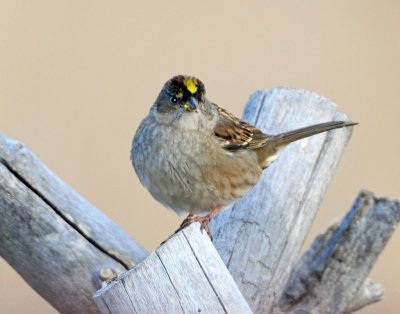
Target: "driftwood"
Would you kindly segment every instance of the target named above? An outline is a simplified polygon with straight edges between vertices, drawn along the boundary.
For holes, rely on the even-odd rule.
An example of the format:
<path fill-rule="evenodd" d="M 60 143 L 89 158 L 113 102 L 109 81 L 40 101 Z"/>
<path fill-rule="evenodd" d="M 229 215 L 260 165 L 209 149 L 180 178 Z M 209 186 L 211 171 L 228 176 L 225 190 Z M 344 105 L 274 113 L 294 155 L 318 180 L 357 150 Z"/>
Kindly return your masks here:
<path fill-rule="evenodd" d="M 297 263 L 276 307 L 268 311 L 272 313 L 347 313 L 355 311 L 369 304 L 380 300 L 383 296 L 383 289 L 381 285 L 373 283 L 366 278 L 376 259 L 384 247 L 400 219 L 400 202 L 384 198 L 376 198 L 371 192 L 362 192 L 349 212 L 340 223 L 331 227 L 322 235 L 317 238 L 312 246 Z M 193 313 L 197 312 L 230 313 L 249 313 L 250 309 L 238 289 L 205 233 L 201 234 L 199 224 L 195 224 L 174 236 L 154 252 L 143 262 L 98 292 L 94 298 L 102 313 Z"/>
<path fill-rule="evenodd" d="M 25 146 L 0 133 L 0 255 L 24 278 L 27 283 L 60 312 L 73 313 L 83 312 L 88 313 L 99 312 L 92 299 L 93 294 L 101 287 L 102 282 L 110 271 L 120 274 L 143 260 L 147 255 L 146 251 L 97 209 L 64 183 L 39 161 L 37 157 Z"/>
<path fill-rule="evenodd" d="M 328 184 L 351 133 L 351 127 L 315 136 L 289 145 L 275 163 L 265 171 L 259 184 L 230 209 L 217 215 L 211 225 L 219 257 L 207 237 L 201 233 L 197 224 L 175 235 L 150 256 L 122 231 L 50 172 L 26 147 L 5 137 L 0 137 L 0 253 L 25 279 L 30 285 L 59 310 L 63 312 L 97 312 L 90 297 L 100 285 L 104 286 L 94 297 L 103 313 L 150 312 L 211 312 L 232 313 L 253 311 L 257 313 L 279 312 L 349 312 L 380 299 L 383 292 L 379 284 L 372 284 L 366 277 L 376 258 L 388 239 L 399 219 L 399 202 L 386 199 L 376 199 L 368 193 L 362 194 L 353 208 L 340 225 L 332 227 L 322 236 L 318 238 L 306 255 L 296 264 L 299 252 Z M 336 112 L 336 105 L 324 98 L 313 93 L 285 88 L 278 88 L 273 90 L 256 92 L 250 99 L 243 118 L 271 134 L 319 122 L 347 119 L 344 114 Z M 107 286 L 106 279 L 113 279 Z M 135 267 L 122 275 L 126 269 Z M 367 264 L 360 267 L 360 261 Z M 351 240 L 352 246 L 346 245 Z"/>

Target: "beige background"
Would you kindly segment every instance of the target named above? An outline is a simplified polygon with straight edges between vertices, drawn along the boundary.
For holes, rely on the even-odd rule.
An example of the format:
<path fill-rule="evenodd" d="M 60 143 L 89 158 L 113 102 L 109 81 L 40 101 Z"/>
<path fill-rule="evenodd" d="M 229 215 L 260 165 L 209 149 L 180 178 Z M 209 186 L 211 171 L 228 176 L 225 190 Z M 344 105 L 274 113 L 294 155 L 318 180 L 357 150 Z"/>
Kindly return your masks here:
<path fill-rule="evenodd" d="M 399 197 L 400 117 L 400 1 L 232 1 L 169 1 L 157 3 L 126 1 L 6 1 L 0 0 L 0 131 L 27 144 L 54 172 L 104 212 L 148 250 L 152 250 L 178 226 L 179 221 L 175 214 L 164 209 L 141 187 L 129 161 L 131 139 L 140 121 L 146 114 L 165 80 L 180 73 L 196 75 L 207 85 L 208 98 L 239 115 L 250 94 L 256 90 L 283 85 L 311 90 L 330 98 L 354 120 L 360 122 L 348 147 L 327 194 L 308 241 L 348 210 L 360 189 L 369 189 L 380 195 Z M 0 259 L 0 306 L 3 313 L 54 313 L 53 309 L 34 292 L 4 261 Z M 376 265 L 371 275 L 374 280 L 384 284 L 386 291 L 385 301 L 364 309 L 363 313 L 400 313 L 399 231 L 397 231 Z"/>

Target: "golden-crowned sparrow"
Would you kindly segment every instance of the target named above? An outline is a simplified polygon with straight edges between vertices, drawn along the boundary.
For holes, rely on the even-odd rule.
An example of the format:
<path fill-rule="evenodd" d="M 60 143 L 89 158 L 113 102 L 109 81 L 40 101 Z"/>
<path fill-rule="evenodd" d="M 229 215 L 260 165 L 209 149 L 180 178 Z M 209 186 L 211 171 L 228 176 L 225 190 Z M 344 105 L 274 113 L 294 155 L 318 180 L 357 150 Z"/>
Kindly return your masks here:
<path fill-rule="evenodd" d="M 181 228 L 195 221 L 200 221 L 205 228 L 215 214 L 246 194 L 259 181 L 263 169 L 267 168 L 278 156 L 283 147 L 294 141 L 337 128 L 354 125 L 356 123 L 341 121 L 334 121 L 310 126 L 276 135 L 268 135 L 251 125 L 237 118 L 224 109 L 206 99 L 204 84 L 195 77 L 179 75 L 166 82 L 150 111 L 149 115 L 142 121 L 133 139 L 131 157 L 134 168 L 141 182 L 149 191 L 154 198 L 168 208 L 173 210 L 180 216 L 189 214 L 182 224 Z M 206 212 L 211 212 L 203 217 L 196 216 Z"/>

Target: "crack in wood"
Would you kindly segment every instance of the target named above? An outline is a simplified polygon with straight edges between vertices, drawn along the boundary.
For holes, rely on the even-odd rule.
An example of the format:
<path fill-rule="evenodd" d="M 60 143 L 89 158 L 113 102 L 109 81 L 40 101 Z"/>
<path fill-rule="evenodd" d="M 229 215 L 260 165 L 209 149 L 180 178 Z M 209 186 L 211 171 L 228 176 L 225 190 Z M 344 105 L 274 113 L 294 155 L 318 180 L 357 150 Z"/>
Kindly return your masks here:
<path fill-rule="evenodd" d="M 132 307 L 132 308 L 136 310 L 136 312 L 138 312 L 135 308 L 133 301 L 128 292 L 129 290 L 129 288 L 128 288 L 124 279 L 125 278 L 121 279 L 122 284 L 125 292 L 131 303 Z M 112 313 L 111 310 L 110 313 Z M 107 306 L 108 308 L 108 305 Z"/>
<path fill-rule="evenodd" d="M 298 207 L 300 210 L 297 211 L 295 216 L 289 229 L 288 236 L 287 236 L 280 252 L 279 258 L 276 260 L 279 261 L 284 253 L 286 253 L 288 241 L 291 237 L 291 233 L 296 229 L 294 227 L 297 223 L 304 210 L 304 205 L 310 193 L 311 187 L 313 185 L 318 174 L 318 168 L 320 167 L 323 157 L 326 153 L 327 149 L 327 143 L 331 141 L 327 135 L 325 135 L 325 138 L 317 157 L 315 162 L 312 168 L 310 176 L 307 182 L 305 190 Z M 270 282 L 273 282 L 277 273 L 277 268 L 273 268 L 272 274 Z M 275 306 L 279 299 L 280 298 L 276 298 L 274 306 Z"/>
<path fill-rule="evenodd" d="M 187 242 L 197 262 L 205 277 L 216 296 L 224 312 L 224 313 L 228 313 L 228 312 L 225 306 L 210 280 L 203 266 L 199 260 L 194 249 L 193 248 L 189 240 L 184 232 L 183 231 L 183 235 Z"/>
<path fill-rule="evenodd" d="M 168 279 L 172 286 L 177 296 L 178 301 L 183 313 L 185 313 L 183 306 L 181 302 L 181 298 L 182 299 L 171 278 L 169 273 L 159 254 L 159 252 L 155 251 L 157 252 L 155 252 L 168 278 Z"/>
<path fill-rule="evenodd" d="M 33 186 L 7 162 L 4 158 L 0 157 L 0 163 L 9 170 L 12 175 L 13 175 L 24 185 L 45 203 L 59 216 L 69 225 L 85 239 L 97 249 L 111 258 L 115 260 L 123 266 L 127 270 L 133 267 L 136 264 L 125 257 L 117 256 L 120 253 L 113 253 L 107 250 L 100 245 L 92 238 L 87 235 L 77 224 L 72 221 L 50 201 L 38 190 Z"/>

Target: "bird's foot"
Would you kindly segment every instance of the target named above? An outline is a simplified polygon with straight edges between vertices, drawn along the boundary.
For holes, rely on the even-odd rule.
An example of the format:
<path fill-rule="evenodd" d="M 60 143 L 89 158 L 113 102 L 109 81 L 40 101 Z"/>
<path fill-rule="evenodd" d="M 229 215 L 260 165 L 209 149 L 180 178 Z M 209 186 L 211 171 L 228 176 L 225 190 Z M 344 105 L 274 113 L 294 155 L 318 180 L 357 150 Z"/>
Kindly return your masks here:
<path fill-rule="evenodd" d="M 200 222 L 201 224 L 201 229 L 202 231 L 205 230 L 212 241 L 212 235 L 210 230 L 208 226 L 208 222 L 209 223 L 211 219 L 208 215 L 204 217 L 198 216 L 194 216 L 193 214 L 189 214 L 183 221 L 180 226 L 175 232 L 176 233 L 182 230 L 187 227 L 191 224 L 195 222 Z"/>
<path fill-rule="evenodd" d="M 187 227 L 191 224 L 195 222 L 200 222 L 201 224 L 201 231 L 205 230 L 208 236 L 209 236 L 212 242 L 213 239 L 212 234 L 208 225 L 208 224 L 214 215 L 210 215 L 211 213 L 208 215 L 203 217 L 199 216 L 194 216 L 193 214 L 189 214 L 182 222 L 178 229 L 169 237 L 160 244 L 161 245 L 162 245 L 166 242 L 174 235 L 180 231 Z"/>
<path fill-rule="evenodd" d="M 201 224 L 201 231 L 205 230 L 212 242 L 213 239 L 212 234 L 208 225 L 211 220 L 218 211 L 219 211 L 220 207 L 215 207 L 209 214 L 203 217 L 199 216 L 194 216 L 193 214 L 189 214 L 182 222 L 180 226 L 174 233 L 174 234 L 169 237 L 159 245 L 162 245 L 167 241 L 174 235 L 180 231 L 187 227 L 191 224 L 195 222 L 200 222 Z"/>

